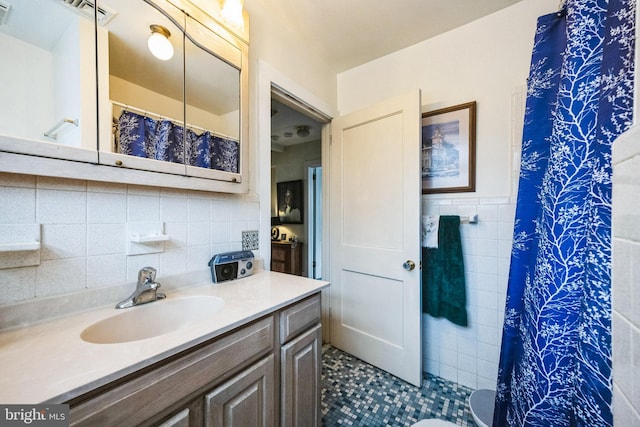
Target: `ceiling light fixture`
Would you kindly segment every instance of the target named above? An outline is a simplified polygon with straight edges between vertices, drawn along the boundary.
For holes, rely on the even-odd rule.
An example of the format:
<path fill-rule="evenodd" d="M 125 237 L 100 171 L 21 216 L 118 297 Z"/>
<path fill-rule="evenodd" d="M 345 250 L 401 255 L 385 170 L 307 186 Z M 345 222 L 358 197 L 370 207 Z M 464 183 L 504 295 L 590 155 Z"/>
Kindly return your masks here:
<path fill-rule="evenodd" d="M 165 61 L 171 59 L 174 53 L 174 50 L 169 38 L 171 34 L 168 29 L 160 25 L 152 24 L 154 25 L 150 25 L 151 35 L 148 40 L 148 47 L 152 54 L 157 58 Z"/>
<path fill-rule="evenodd" d="M 300 137 L 306 137 L 309 135 L 310 131 L 310 130 L 309 126 L 304 125 L 302 126 L 298 126 L 297 129 L 297 135 Z"/>
<path fill-rule="evenodd" d="M 233 27 L 243 30 L 244 29 L 243 6 L 243 0 L 223 0 L 223 4 L 221 12 L 222 18 Z"/>

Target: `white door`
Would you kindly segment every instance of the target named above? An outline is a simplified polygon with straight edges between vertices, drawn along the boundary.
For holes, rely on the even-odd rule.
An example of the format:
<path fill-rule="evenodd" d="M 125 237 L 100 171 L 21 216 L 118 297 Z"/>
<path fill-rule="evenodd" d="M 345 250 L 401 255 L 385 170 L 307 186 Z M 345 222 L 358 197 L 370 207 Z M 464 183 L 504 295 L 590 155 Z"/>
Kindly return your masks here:
<path fill-rule="evenodd" d="M 415 385 L 421 384 L 420 227 L 421 188 L 420 183 L 420 92 L 415 92 L 333 120 L 329 175 L 330 190 L 331 284 L 331 340 L 333 345 Z M 403 266 L 408 260 L 416 264 L 414 269 Z"/>

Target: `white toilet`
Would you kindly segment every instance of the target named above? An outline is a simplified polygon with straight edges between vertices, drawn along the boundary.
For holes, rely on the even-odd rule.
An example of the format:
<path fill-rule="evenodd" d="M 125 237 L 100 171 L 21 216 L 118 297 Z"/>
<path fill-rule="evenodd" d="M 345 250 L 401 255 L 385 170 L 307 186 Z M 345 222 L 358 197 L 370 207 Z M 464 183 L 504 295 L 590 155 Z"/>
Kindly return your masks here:
<path fill-rule="evenodd" d="M 479 427 L 488 427 L 492 425 L 496 392 L 493 390 L 483 389 L 473 391 L 469 397 L 469 407 L 474 420 Z"/>
<path fill-rule="evenodd" d="M 438 419 L 423 419 L 425 420 L 421 420 L 411 426 L 414 427 L 450 427 L 455 426 L 457 425 L 451 422 Z"/>
<path fill-rule="evenodd" d="M 480 389 L 472 392 L 469 398 L 469 408 L 474 420 L 478 427 L 488 427 L 492 425 L 495 399 L 496 392 L 494 390 L 484 389 Z M 423 419 L 412 425 L 412 427 L 449 427 L 457 425 L 451 422 L 438 419 Z"/>

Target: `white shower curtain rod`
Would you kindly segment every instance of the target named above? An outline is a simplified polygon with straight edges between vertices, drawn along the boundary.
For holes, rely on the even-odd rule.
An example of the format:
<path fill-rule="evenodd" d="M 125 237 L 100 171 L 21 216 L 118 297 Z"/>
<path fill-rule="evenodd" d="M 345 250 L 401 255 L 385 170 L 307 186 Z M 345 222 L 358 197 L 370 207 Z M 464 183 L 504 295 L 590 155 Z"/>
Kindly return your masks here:
<path fill-rule="evenodd" d="M 111 101 L 111 103 L 129 111 L 141 113 L 146 116 L 154 116 L 158 118 L 163 120 L 167 120 L 177 124 L 181 123 L 181 121 L 165 116 L 145 110 L 139 108 L 133 107 L 129 105 L 115 101 Z M 192 129 L 197 130 L 204 132 L 208 132 L 214 135 L 222 138 L 231 140 L 238 141 L 238 139 L 227 135 L 194 125 L 188 123 L 184 123 L 184 127 Z"/>

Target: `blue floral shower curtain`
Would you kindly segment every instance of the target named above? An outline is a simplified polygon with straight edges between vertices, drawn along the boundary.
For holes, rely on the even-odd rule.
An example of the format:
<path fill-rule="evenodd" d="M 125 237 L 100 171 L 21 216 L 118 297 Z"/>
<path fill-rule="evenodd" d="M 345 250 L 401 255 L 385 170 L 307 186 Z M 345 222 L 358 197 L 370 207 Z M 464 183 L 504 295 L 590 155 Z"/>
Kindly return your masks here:
<path fill-rule="evenodd" d="M 235 140 L 223 138 L 207 131 L 197 135 L 193 130 L 177 125 L 169 120 L 158 120 L 128 111 L 122 111 L 117 123 L 117 145 L 119 153 L 129 155 L 189 165 L 235 173 L 239 172 L 239 143 Z"/>
<path fill-rule="evenodd" d="M 614 140 L 632 124 L 635 0 L 569 0 L 562 12 L 539 17 L 528 84 L 518 199 L 497 386 L 494 426 L 612 426 L 611 386 L 611 147 Z"/>

